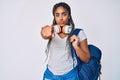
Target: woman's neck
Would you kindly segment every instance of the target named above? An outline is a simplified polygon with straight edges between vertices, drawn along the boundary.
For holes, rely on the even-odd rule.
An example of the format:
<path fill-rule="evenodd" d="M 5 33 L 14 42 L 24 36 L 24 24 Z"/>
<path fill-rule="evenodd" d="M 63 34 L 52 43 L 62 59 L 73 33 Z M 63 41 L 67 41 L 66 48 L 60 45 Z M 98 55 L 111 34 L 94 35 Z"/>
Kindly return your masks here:
<path fill-rule="evenodd" d="M 58 33 L 58 36 L 63 39 L 64 38 L 68 36 L 68 34 L 62 33 Z"/>

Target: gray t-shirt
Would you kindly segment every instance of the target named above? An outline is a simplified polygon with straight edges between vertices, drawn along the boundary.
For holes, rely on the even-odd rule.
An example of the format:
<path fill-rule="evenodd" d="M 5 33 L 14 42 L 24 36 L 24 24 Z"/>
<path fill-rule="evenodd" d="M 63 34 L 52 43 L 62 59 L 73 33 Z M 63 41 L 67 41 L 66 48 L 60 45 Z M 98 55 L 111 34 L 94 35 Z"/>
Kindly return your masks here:
<path fill-rule="evenodd" d="M 67 37 L 63 38 L 63 39 L 58 36 L 60 35 L 56 34 L 54 35 L 56 36 L 52 39 L 51 44 L 49 49 L 50 53 L 48 63 L 48 67 L 51 72 L 55 75 L 62 75 L 68 72 L 73 69 L 73 65 L 74 62 L 74 67 L 75 66 L 77 65 L 77 61 L 75 57 L 75 59 L 73 63 L 73 61 L 73 59 L 71 55 L 71 51 L 69 46 L 70 45 L 66 43 Z M 82 29 L 78 35 L 79 39 L 79 41 L 85 40 L 83 39 L 86 39 L 86 36 L 83 30 Z"/>

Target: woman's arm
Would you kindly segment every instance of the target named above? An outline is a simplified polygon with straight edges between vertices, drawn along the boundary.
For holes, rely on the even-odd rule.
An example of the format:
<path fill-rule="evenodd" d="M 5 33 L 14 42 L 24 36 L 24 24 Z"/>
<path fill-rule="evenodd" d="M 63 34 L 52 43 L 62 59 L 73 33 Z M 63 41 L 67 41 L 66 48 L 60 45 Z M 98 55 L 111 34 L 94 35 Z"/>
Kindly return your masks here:
<path fill-rule="evenodd" d="M 87 39 L 85 39 L 80 42 L 79 43 L 79 38 L 77 36 L 73 35 L 70 39 L 70 41 L 72 44 L 77 54 L 82 61 L 87 63 L 88 62 L 90 58 L 90 54 L 87 43 Z"/>

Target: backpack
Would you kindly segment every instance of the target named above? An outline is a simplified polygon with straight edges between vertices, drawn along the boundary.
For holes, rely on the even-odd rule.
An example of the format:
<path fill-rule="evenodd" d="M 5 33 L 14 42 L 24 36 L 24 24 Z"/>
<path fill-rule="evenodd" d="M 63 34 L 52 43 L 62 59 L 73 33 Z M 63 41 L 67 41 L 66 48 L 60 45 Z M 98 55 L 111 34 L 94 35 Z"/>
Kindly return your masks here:
<path fill-rule="evenodd" d="M 99 80 L 100 80 L 101 66 L 100 62 L 102 53 L 100 49 L 94 45 L 89 44 L 88 46 L 91 56 L 91 57 L 88 63 L 86 63 L 82 62 L 78 56 L 77 55 L 72 45 L 73 44 L 70 45 L 71 49 L 72 56 L 74 59 L 74 55 L 77 59 L 78 67 L 78 75 L 80 79 L 81 80 L 97 80 L 99 77 Z M 75 29 L 72 33 L 72 35 L 76 35 L 77 36 L 81 29 Z"/>

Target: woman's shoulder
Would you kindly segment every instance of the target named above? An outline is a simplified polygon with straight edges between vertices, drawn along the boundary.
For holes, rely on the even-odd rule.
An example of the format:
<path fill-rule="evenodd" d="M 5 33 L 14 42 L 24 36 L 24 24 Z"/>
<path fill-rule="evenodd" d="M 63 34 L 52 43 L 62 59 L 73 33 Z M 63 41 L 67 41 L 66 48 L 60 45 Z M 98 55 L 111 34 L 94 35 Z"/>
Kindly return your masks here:
<path fill-rule="evenodd" d="M 78 35 L 77 36 L 79 37 L 79 41 L 81 41 L 87 38 L 86 33 L 85 35 L 84 29 L 80 28 L 75 28 L 76 32 L 78 31 Z"/>

